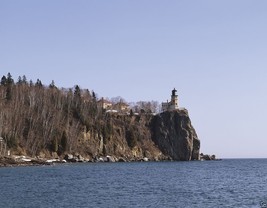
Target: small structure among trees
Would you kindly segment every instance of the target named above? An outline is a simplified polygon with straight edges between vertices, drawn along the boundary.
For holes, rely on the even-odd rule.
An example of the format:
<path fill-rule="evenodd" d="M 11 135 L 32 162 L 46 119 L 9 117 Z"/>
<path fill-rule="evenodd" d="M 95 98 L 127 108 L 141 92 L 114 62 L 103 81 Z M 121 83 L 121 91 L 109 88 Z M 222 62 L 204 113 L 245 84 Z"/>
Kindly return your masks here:
<path fill-rule="evenodd" d="M 113 106 L 113 109 L 118 110 L 116 111 L 121 112 L 128 113 L 130 109 L 129 110 L 129 105 L 126 103 L 121 101 L 117 103 Z"/>
<path fill-rule="evenodd" d="M 115 113 L 113 112 L 124 113 L 129 113 L 130 109 L 128 104 L 122 99 L 121 99 L 118 101 L 112 102 L 108 100 L 107 100 L 102 97 L 97 103 L 98 105 L 98 107 L 102 108 L 102 109 L 107 111 L 105 112 L 111 112 Z"/>
<path fill-rule="evenodd" d="M 97 103 L 99 107 L 103 108 L 101 109 L 110 110 L 111 109 L 113 105 L 112 102 L 111 102 L 107 100 L 102 97 Z"/>

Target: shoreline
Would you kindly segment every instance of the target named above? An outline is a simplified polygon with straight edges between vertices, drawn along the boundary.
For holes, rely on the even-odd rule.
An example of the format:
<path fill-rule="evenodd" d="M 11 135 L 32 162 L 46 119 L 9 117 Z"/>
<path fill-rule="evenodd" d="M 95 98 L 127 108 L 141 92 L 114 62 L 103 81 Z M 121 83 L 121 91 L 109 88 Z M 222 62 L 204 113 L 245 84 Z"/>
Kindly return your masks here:
<path fill-rule="evenodd" d="M 53 165 L 53 163 L 49 163 L 43 160 L 34 159 L 29 161 L 25 160 L 26 161 L 21 160 L 17 160 L 11 157 L 1 157 L 0 160 L 0 168 L 9 167 L 19 167 L 36 166 L 44 166 Z"/>
<path fill-rule="evenodd" d="M 205 160 L 201 159 L 201 160 L 180 161 L 176 161 L 168 159 L 162 160 L 150 160 L 147 158 L 132 160 L 128 160 L 124 158 L 120 158 L 119 160 L 111 160 L 110 157 L 100 157 L 99 159 L 95 160 L 86 160 L 68 161 L 64 159 L 49 159 L 41 158 L 43 159 L 31 158 L 27 158 L 24 156 L 22 156 L 18 158 L 16 157 L 0 157 L 0 168 L 9 167 L 20 167 L 41 166 L 52 166 L 56 164 L 67 164 L 88 163 L 120 163 L 141 162 L 187 162 L 200 161 L 198 162 L 207 161 L 221 161 L 221 159 L 211 160 Z"/>

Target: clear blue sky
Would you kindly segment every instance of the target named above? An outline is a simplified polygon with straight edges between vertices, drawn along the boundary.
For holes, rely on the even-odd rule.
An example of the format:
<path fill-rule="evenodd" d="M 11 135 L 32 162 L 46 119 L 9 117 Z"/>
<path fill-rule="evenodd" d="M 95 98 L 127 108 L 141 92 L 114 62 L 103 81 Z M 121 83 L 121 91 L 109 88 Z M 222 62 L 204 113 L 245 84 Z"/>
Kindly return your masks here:
<path fill-rule="evenodd" d="M 164 101 L 170 98 L 172 87 L 177 87 L 181 106 L 186 107 L 189 111 L 191 119 L 201 141 L 201 150 L 205 153 L 215 154 L 219 157 L 267 157 L 267 138 L 265 134 L 267 111 L 267 0 L 204 0 L 200 1 L 174 0 L 163 1 L 155 0 L 105 0 L 101 1 L 95 0 L 56 0 L 22 0 L 0 0 L 0 76 L 5 75 L 10 72 L 15 80 L 21 74 L 34 81 L 38 78 L 45 84 L 49 84 L 53 79 L 58 87 L 72 87 L 76 84 L 94 91 L 100 96 L 109 97 L 121 96 L 128 101 L 151 100 Z"/>

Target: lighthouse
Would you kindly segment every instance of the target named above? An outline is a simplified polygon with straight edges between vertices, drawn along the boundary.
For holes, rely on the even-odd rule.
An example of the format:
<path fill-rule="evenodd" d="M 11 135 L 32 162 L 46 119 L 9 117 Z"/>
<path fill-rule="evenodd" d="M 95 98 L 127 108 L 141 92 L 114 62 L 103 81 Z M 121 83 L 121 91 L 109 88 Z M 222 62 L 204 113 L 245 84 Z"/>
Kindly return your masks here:
<path fill-rule="evenodd" d="M 178 100 L 177 90 L 174 88 L 172 91 L 171 97 L 171 101 L 170 102 L 166 101 L 168 102 L 163 102 L 162 105 L 162 111 L 171 111 L 179 109 L 179 105 Z"/>
<path fill-rule="evenodd" d="M 174 110 L 178 109 L 178 97 L 177 93 L 176 95 L 177 91 L 175 88 L 172 90 L 171 101 L 170 110 Z"/>

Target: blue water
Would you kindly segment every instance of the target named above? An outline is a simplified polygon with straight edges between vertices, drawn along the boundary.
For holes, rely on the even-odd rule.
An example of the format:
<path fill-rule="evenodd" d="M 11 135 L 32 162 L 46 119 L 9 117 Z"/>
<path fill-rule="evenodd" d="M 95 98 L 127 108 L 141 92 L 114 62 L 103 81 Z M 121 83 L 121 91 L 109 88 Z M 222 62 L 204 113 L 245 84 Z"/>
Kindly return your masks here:
<path fill-rule="evenodd" d="M 123 163 L 71 164 L 51 166 L 33 167 L 0 168 L 0 208 L 17 207 L 33 208 L 50 207 L 142 207 L 205 207 L 267 207 L 267 159 L 243 159 L 237 160 L 182 162 L 162 162 L 140 163 Z"/>

